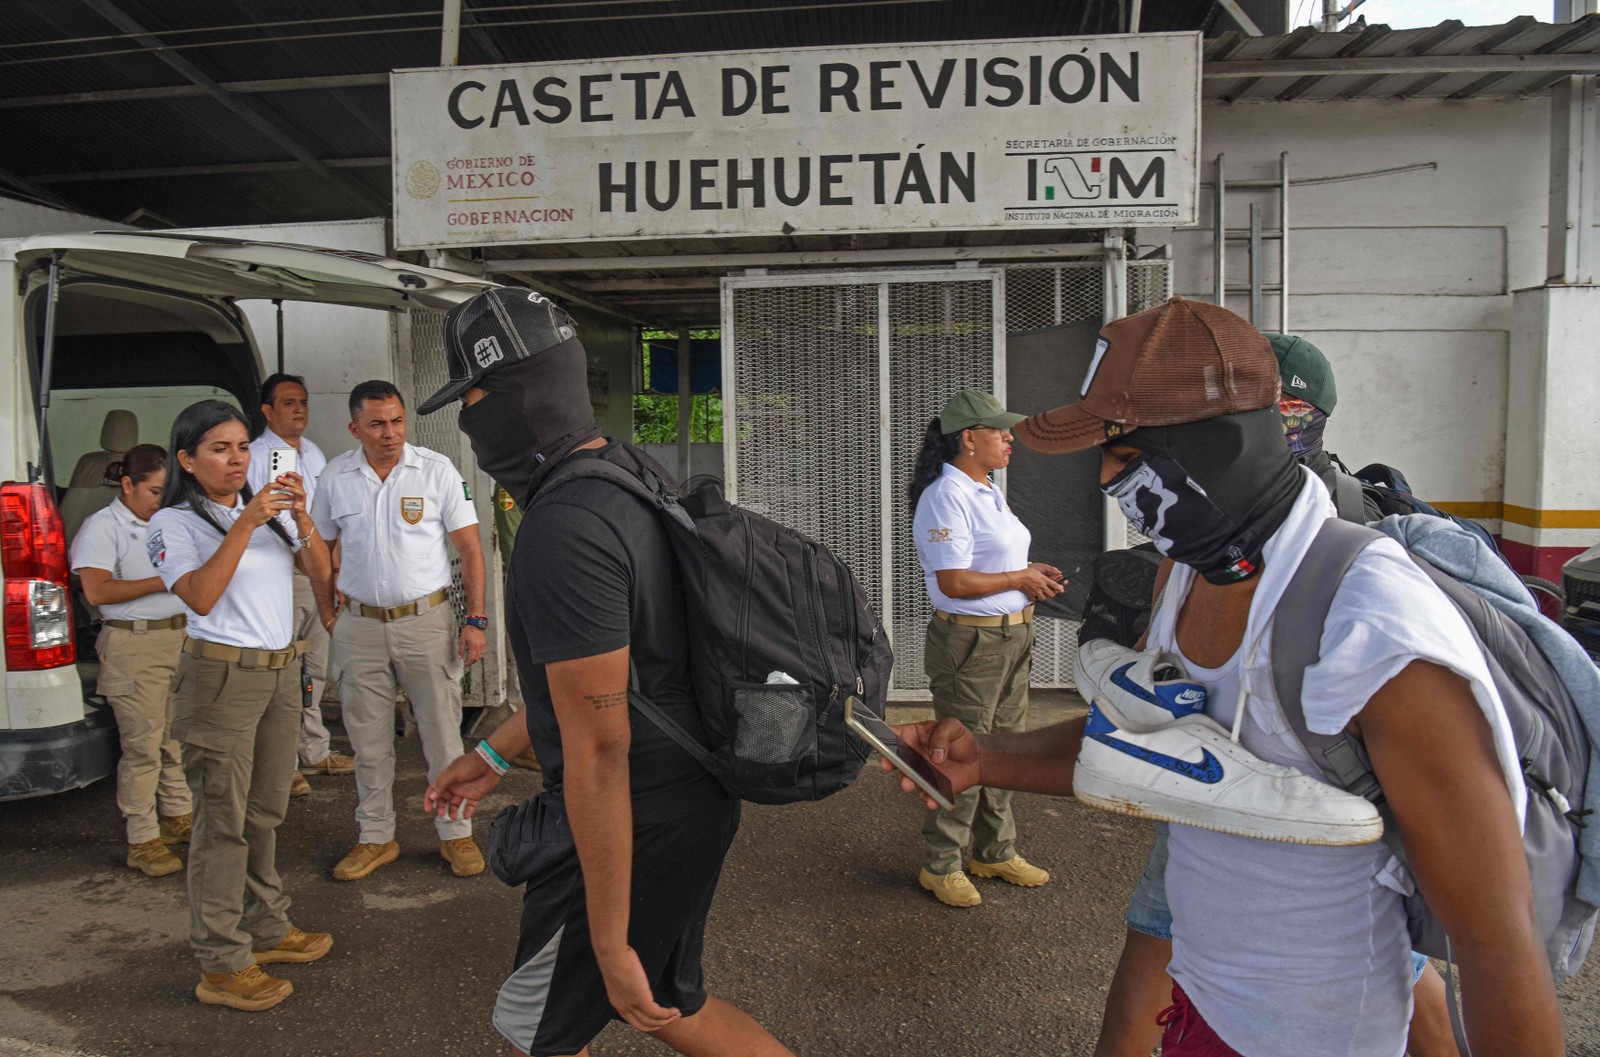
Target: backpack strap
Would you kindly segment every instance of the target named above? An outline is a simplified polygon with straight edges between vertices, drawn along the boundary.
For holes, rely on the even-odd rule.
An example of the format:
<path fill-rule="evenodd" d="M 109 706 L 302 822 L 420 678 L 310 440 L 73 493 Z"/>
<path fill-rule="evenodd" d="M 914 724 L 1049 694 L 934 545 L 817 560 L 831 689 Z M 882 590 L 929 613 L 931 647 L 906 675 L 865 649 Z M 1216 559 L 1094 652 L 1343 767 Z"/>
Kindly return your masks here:
<path fill-rule="evenodd" d="M 1331 518 L 1324 522 L 1280 599 L 1273 618 L 1272 661 L 1273 680 L 1284 718 L 1299 741 L 1331 782 L 1378 805 L 1384 798 L 1360 745 L 1346 733 L 1328 735 L 1312 732 L 1306 724 L 1302 696 L 1305 670 L 1320 660 L 1321 637 L 1336 589 L 1360 552 L 1382 534 L 1358 524 Z"/>
<path fill-rule="evenodd" d="M 1334 486 L 1334 493 L 1333 497 L 1339 518 L 1347 522 L 1365 525 L 1367 518 L 1362 484 L 1353 476 L 1336 470 L 1333 474 Z"/>
<path fill-rule="evenodd" d="M 643 478 L 602 458 L 586 457 L 578 460 L 576 465 L 554 476 L 542 485 L 529 504 L 529 508 L 546 499 L 559 487 L 573 481 L 587 478 L 607 480 L 623 488 L 643 500 L 660 513 L 684 522 L 693 530 L 693 525 L 671 495 L 666 481 L 646 464 Z M 628 698 L 633 707 L 706 769 L 717 773 L 711 753 L 641 691 L 637 668 L 630 657 Z"/>

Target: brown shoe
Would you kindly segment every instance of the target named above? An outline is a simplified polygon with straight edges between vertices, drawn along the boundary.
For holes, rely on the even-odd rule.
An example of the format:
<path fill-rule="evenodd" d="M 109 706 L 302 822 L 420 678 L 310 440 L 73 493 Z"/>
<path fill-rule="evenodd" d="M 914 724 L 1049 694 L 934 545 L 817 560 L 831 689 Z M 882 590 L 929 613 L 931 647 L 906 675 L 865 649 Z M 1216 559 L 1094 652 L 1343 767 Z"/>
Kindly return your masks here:
<path fill-rule="evenodd" d="M 352 757 L 331 751 L 326 758 L 318 762 L 304 765 L 299 768 L 299 773 L 303 775 L 318 775 L 345 776 L 353 774 L 355 769 L 355 761 Z"/>
<path fill-rule="evenodd" d="M 343 859 L 333 869 L 332 874 L 335 880 L 348 881 L 365 878 L 377 869 L 395 861 L 399 855 L 399 846 L 397 841 L 392 840 L 383 844 L 360 843 Z"/>
<path fill-rule="evenodd" d="M 202 972 L 202 979 L 195 989 L 196 996 L 201 1003 L 226 1006 L 245 1011 L 263 1011 L 278 1005 L 294 992 L 290 981 L 271 977 L 257 965 L 252 965 L 246 969 L 235 973 L 220 973 Z"/>
<path fill-rule="evenodd" d="M 159 818 L 160 838 L 165 845 L 187 844 L 192 837 L 193 819 L 192 812 L 184 814 Z"/>
<path fill-rule="evenodd" d="M 293 776 L 289 792 L 289 797 L 294 798 L 308 796 L 311 794 L 311 788 L 309 783 L 302 774 L 296 771 Z"/>
<path fill-rule="evenodd" d="M 482 873 L 486 867 L 486 863 L 481 852 L 471 836 L 442 841 L 440 845 L 440 856 L 449 863 L 455 876 L 468 877 Z"/>
<path fill-rule="evenodd" d="M 127 865 L 151 877 L 160 877 L 181 871 L 184 867 L 183 862 L 167 848 L 160 838 L 139 844 L 128 846 Z"/>
<path fill-rule="evenodd" d="M 259 949 L 252 951 L 258 964 L 281 963 L 305 963 L 318 960 L 330 952 L 333 946 L 333 939 L 330 933 L 309 933 L 291 926 L 289 933 L 276 946 L 263 950 Z"/>

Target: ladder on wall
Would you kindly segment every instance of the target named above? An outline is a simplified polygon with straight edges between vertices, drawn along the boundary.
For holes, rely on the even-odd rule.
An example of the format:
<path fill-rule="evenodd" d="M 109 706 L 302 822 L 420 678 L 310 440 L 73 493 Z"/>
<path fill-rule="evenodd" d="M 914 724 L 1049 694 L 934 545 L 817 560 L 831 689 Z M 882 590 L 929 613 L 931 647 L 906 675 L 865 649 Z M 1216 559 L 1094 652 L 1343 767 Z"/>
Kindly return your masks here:
<path fill-rule="evenodd" d="M 1278 179 L 1226 182 L 1224 154 L 1218 153 L 1214 166 L 1214 302 L 1226 306 L 1229 294 L 1248 294 L 1248 321 L 1259 329 L 1273 329 L 1282 333 L 1289 333 L 1289 298 L 1288 277 L 1289 255 L 1289 198 L 1288 151 L 1279 155 Z M 1277 229 L 1263 228 L 1262 202 L 1254 199 L 1248 204 L 1248 227 L 1231 229 L 1226 226 L 1226 195 L 1235 192 L 1249 192 L 1257 200 L 1261 191 L 1277 191 Z M 1244 243 L 1247 248 L 1248 283 L 1228 285 L 1226 279 L 1226 251 L 1229 243 Z M 1263 247 L 1266 242 L 1276 242 L 1278 247 L 1278 282 L 1265 282 Z M 1266 293 L 1278 294 L 1277 327 L 1269 327 L 1264 319 L 1263 302 Z"/>

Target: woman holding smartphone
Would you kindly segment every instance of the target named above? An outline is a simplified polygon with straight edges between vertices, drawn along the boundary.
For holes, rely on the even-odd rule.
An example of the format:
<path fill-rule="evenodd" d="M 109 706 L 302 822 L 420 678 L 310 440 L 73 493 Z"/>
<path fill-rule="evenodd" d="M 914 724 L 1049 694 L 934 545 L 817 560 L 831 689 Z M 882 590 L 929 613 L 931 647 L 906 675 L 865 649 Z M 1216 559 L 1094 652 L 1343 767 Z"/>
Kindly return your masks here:
<path fill-rule="evenodd" d="M 171 688 L 184 636 L 187 611 L 182 601 L 168 591 L 148 559 L 149 520 L 159 507 L 166 478 L 167 451 L 156 445 L 143 443 L 130 449 L 120 464 L 120 496 L 85 520 L 71 544 L 71 565 L 88 602 L 98 608 L 103 622 L 95 644 L 99 661 L 98 692 L 106 698 L 116 718 L 121 745 L 117 774 L 117 804 L 125 820 L 128 846 L 127 865 L 153 878 L 182 870 L 183 862 L 167 847 L 189 841 L 192 821 L 190 792 L 186 784 L 176 741 L 171 736 L 172 709 Z"/>
<path fill-rule="evenodd" d="M 160 509 L 150 520 L 149 555 L 162 580 L 192 611 L 174 692 L 173 733 L 182 746 L 183 765 L 195 804 L 188 872 L 192 947 L 202 966 L 199 1001 L 250 1011 L 272 1008 L 293 993 L 290 982 L 266 975 L 259 964 L 317 961 L 333 947 L 331 934 L 303 932 L 289 923 L 287 898 L 275 865 L 275 831 L 285 816 L 300 724 L 299 642 L 294 639 L 292 574 L 296 564 L 314 581 L 330 577 L 329 553 L 305 509 L 305 492 L 299 475 L 288 472 L 253 494 L 247 483 L 249 434 L 243 415 L 230 404 L 208 399 L 187 407 L 174 422 L 168 478 Z"/>
<path fill-rule="evenodd" d="M 1062 574 L 1052 566 L 1027 561 L 1032 535 L 1011 510 L 990 474 L 1009 465 L 1012 439 L 1010 428 L 1026 416 L 1007 412 L 990 393 L 970 389 L 954 394 L 927 428 L 909 489 L 915 542 L 934 612 L 926 634 L 924 661 L 937 718 L 955 717 L 977 732 L 1025 730 L 1033 632 L 1033 602 L 1062 592 Z M 975 786 L 956 797 L 954 810 L 930 811 L 923 824 L 924 860 L 918 883 L 947 906 L 968 907 L 981 904 L 981 896 L 962 868 L 963 847 L 972 839 L 971 874 L 1029 888 L 1045 884 L 1050 874 L 1028 862 L 1015 850 L 1016 830 L 1009 791 Z"/>

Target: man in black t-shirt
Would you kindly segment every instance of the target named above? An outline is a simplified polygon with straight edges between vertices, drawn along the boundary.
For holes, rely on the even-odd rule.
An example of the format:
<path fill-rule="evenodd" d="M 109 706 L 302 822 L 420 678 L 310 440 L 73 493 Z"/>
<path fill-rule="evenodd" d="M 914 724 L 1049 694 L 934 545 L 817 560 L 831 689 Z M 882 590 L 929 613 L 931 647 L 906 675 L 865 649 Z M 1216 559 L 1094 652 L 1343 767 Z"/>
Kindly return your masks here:
<path fill-rule="evenodd" d="M 567 314 L 536 293 L 499 287 L 456 307 L 444 320 L 451 383 L 420 406 L 423 415 L 461 398 L 460 422 L 482 467 L 525 509 L 508 575 L 507 626 L 528 706 L 438 776 L 427 790 L 425 808 L 440 815 L 471 812 L 505 772 L 505 761 L 532 745 L 543 764 L 546 787 L 540 837 L 551 842 L 526 890 L 515 970 L 501 988 L 493 1023 L 520 1053 L 538 1057 L 588 1053 L 587 1044 L 612 1019 L 621 1019 L 685 1054 L 792 1057 L 791 1052 L 742 1011 L 705 993 L 701 964 L 705 924 L 722 865 L 739 823 L 739 805 L 686 752 L 627 706 L 630 681 L 692 733 L 701 729 L 687 667 L 686 617 L 679 574 L 664 529 L 651 508 L 613 483 L 590 479 L 569 482 L 528 507 L 541 482 L 582 460 L 603 459 L 630 470 L 643 464 L 635 448 L 601 438 L 588 401 L 586 356 Z"/>

